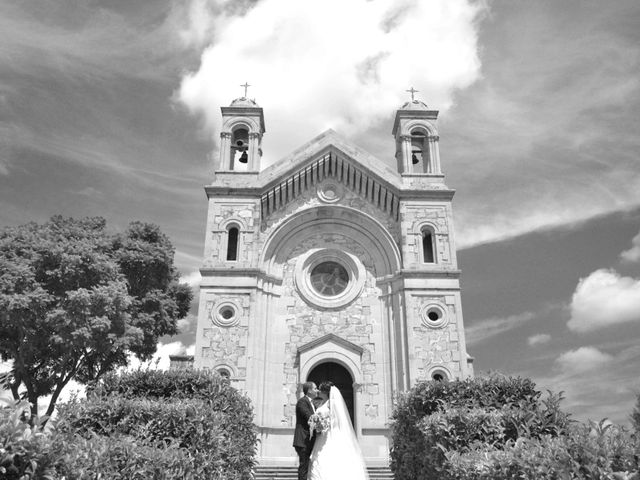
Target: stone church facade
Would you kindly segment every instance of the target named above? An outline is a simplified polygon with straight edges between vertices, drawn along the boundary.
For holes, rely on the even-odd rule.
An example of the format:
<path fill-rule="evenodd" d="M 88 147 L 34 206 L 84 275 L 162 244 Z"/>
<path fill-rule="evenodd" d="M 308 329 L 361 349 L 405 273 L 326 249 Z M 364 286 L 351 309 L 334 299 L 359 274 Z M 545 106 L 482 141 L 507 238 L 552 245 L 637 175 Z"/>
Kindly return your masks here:
<path fill-rule="evenodd" d="M 255 102 L 244 97 L 223 108 L 220 153 L 212 183 L 205 187 L 209 203 L 196 341 L 195 367 L 217 370 L 251 398 L 260 435 L 259 458 L 261 464 L 295 464 L 297 458 L 291 445 L 295 418 L 295 404 L 301 393 L 301 382 L 331 380 L 340 388 L 347 404 L 365 457 L 371 465 L 388 463 L 388 419 L 392 411 L 394 396 L 422 380 L 465 378 L 473 375 L 472 362 L 466 351 L 451 203 L 454 192 L 445 185 L 440 165 L 436 112 L 417 100 L 408 101 L 397 111 L 392 131 L 396 146 L 395 169 L 328 130 L 268 168 L 261 169 L 261 144 L 265 128 L 263 110 Z"/>

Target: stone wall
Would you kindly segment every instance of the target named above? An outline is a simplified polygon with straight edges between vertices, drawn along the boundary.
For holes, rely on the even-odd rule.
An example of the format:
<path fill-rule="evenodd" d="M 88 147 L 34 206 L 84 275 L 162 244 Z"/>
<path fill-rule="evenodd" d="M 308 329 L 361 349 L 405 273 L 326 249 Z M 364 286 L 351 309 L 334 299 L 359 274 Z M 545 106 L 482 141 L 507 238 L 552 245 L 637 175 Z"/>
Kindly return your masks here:
<path fill-rule="evenodd" d="M 366 214 L 378 220 L 393 237 L 399 246 L 400 240 L 400 234 L 399 225 L 397 221 L 384 211 L 377 208 L 366 199 L 360 196 L 342 184 L 332 181 L 325 181 L 303 192 L 293 200 L 268 216 L 262 219 L 261 229 L 264 233 L 263 240 L 267 238 L 268 234 L 297 212 L 315 207 L 328 205 L 326 198 L 322 194 L 323 188 L 329 183 L 334 186 L 337 191 L 331 205 L 344 206 L 349 207 Z"/>
<path fill-rule="evenodd" d="M 402 230 L 406 233 L 402 243 L 402 251 L 405 268 L 414 270 L 424 268 L 421 252 L 422 246 L 422 226 L 429 226 L 435 235 L 435 251 L 436 265 L 429 265 L 429 268 L 450 269 L 456 269 L 455 254 L 451 248 L 451 213 L 449 205 L 423 202 L 402 202 L 400 212 Z"/>
<path fill-rule="evenodd" d="M 413 348 L 413 354 L 417 376 L 415 380 L 419 381 L 430 380 L 433 371 L 439 369 L 447 373 L 448 377 L 461 377 L 463 374 L 460 363 L 460 357 L 459 330 L 455 299 L 455 295 L 413 295 L 410 317 L 410 330 L 412 334 Z M 443 318 L 435 322 L 430 320 L 427 315 L 430 307 L 437 308 L 444 312 Z"/>
<path fill-rule="evenodd" d="M 297 362 L 298 348 L 325 335 L 332 333 L 350 342 L 363 348 L 361 367 L 364 382 L 358 387 L 367 400 L 368 408 L 366 412 L 372 419 L 377 416 L 381 390 L 379 383 L 380 372 L 376 360 L 376 351 L 382 348 L 381 339 L 377 338 L 374 331 L 374 324 L 381 321 L 380 292 L 376 286 L 374 263 L 369 253 L 351 239 L 339 234 L 329 233 L 319 233 L 318 235 L 298 244 L 284 267 L 283 294 L 280 300 L 286 305 L 287 311 L 286 321 L 289 334 L 288 342 L 284 345 L 285 357 L 283 376 L 283 388 L 287 393 L 287 403 L 284 407 L 284 416 L 289 419 L 290 426 L 295 424 L 295 403 L 298 397 L 298 378 L 299 366 Z M 362 293 L 351 304 L 340 310 L 321 311 L 306 303 L 300 296 L 295 285 L 295 267 L 301 256 L 310 249 L 322 246 L 330 246 L 356 255 L 362 262 L 366 271 L 366 277 Z"/>
<path fill-rule="evenodd" d="M 246 354 L 249 331 L 249 323 L 251 298 L 249 294 L 240 295 L 227 292 L 206 292 L 204 300 L 207 324 L 202 330 L 203 345 L 200 352 L 202 365 L 208 368 L 218 369 L 223 368 L 229 370 L 231 381 L 238 388 L 244 388 L 246 377 Z M 236 312 L 236 316 L 230 319 L 226 319 L 220 315 L 220 309 L 225 306 L 231 306 Z"/>
<path fill-rule="evenodd" d="M 246 268 L 256 266 L 259 250 L 258 241 L 258 225 L 260 221 L 260 213 L 258 199 L 228 199 L 216 198 L 210 200 L 207 229 L 207 241 L 205 241 L 205 252 L 203 266 L 208 267 L 230 266 L 226 259 L 227 246 L 228 226 L 232 224 L 237 224 L 240 231 L 238 246 L 238 259 L 232 264 L 237 268 L 242 267 Z"/>

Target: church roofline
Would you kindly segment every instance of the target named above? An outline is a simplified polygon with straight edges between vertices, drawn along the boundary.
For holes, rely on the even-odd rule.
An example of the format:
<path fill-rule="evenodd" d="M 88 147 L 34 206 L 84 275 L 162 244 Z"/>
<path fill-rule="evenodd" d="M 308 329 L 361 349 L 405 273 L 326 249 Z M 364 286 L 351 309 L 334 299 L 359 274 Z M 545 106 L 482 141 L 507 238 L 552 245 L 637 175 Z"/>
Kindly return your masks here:
<path fill-rule="evenodd" d="M 382 181 L 397 189 L 401 188 L 402 181 L 399 173 L 387 165 L 383 161 L 344 138 L 332 129 L 328 129 L 301 146 L 260 173 L 259 177 L 262 184 L 267 187 L 278 182 L 280 178 L 290 175 L 302 168 L 316 158 L 329 152 L 332 147 L 361 166 L 371 174 L 378 177 Z"/>

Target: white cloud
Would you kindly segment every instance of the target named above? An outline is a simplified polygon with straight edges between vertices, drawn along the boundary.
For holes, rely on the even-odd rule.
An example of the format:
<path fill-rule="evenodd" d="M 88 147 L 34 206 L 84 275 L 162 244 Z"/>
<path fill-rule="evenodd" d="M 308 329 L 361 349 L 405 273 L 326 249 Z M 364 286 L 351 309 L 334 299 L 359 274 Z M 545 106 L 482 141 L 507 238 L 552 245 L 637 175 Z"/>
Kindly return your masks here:
<path fill-rule="evenodd" d="M 482 320 L 473 324 L 465 329 L 467 343 L 471 344 L 478 343 L 518 327 L 529 321 L 535 317 L 534 313 L 530 312 L 525 312 L 518 314 L 503 318 L 493 318 Z"/>
<path fill-rule="evenodd" d="M 170 362 L 169 357 L 171 355 L 184 355 L 187 349 L 183 343 L 179 341 L 176 341 L 165 344 L 160 341 L 157 345 L 157 349 L 151 360 L 146 362 L 142 362 L 131 353 L 129 357 L 129 364 L 127 368 L 129 370 L 134 370 L 138 368 L 147 368 L 161 370 L 168 370 Z"/>
<path fill-rule="evenodd" d="M 581 279 L 573 295 L 571 305 L 571 318 L 568 323 L 568 329 L 579 332 L 586 332 L 604 328 L 613 325 L 631 322 L 640 322 L 640 281 L 630 277 L 623 277 L 613 270 L 601 269 L 591 273 L 588 277 Z"/>
<path fill-rule="evenodd" d="M 623 344 L 609 345 L 612 354 L 603 353 L 600 349 L 592 346 L 580 348 L 566 352 L 555 359 L 555 374 L 549 368 L 536 372 L 522 372 L 523 376 L 532 376 L 541 390 L 549 389 L 554 392 L 564 392 L 565 399 L 562 404 L 562 409 L 572 413 L 574 419 L 584 421 L 588 418 L 598 420 L 606 417 L 617 424 L 628 424 L 630 413 L 636 400 L 637 393 L 640 388 L 640 379 L 637 374 L 640 349 L 636 339 L 630 339 Z M 623 345 L 630 345 L 626 349 Z"/>
<path fill-rule="evenodd" d="M 418 95 L 434 108 L 444 110 L 451 106 L 454 90 L 466 87 L 478 79 L 480 70 L 477 39 L 478 20 L 487 7 L 484 3 L 465 0 L 306 0 L 262 0 L 247 12 L 233 13 L 225 2 L 215 2 L 219 14 L 213 15 L 214 8 L 204 8 L 202 0 L 193 0 L 192 9 L 209 18 L 191 22 L 191 31 L 182 32 L 183 39 L 194 42 L 209 30 L 216 32 L 212 42 L 203 52 L 199 70 L 184 77 L 177 96 L 192 112 L 202 114 L 208 129 L 215 136 L 219 129 L 220 108 L 243 93 L 239 85 L 247 81 L 252 84 L 248 96 L 255 97 L 266 113 L 267 134 L 264 140 L 265 164 L 276 159 L 327 128 L 334 128 L 347 135 L 363 131 L 379 121 L 389 121 L 389 117 L 408 97 L 406 89 L 413 86 L 422 92 Z"/>
<path fill-rule="evenodd" d="M 632 240 L 632 247 L 627 250 L 622 252 L 620 255 L 622 261 L 630 263 L 640 262 L 640 231 Z"/>
<path fill-rule="evenodd" d="M 528 336 L 527 342 L 529 346 L 534 346 L 543 344 L 547 343 L 551 340 L 551 336 L 548 334 L 536 334 L 529 337 Z"/>
<path fill-rule="evenodd" d="M 184 333 L 188 331 L 193 326 L 194 328 L 197 323 L 197 316 L 193 314 L 188 314 L 186 317 L 177 321 L 177 325 L 179 332 Z"/>
<path fill-rule="evenodd" d="M 580 348 L 566 352 L 561 355 L 557 358 L 556 362 L 563 372 L 569 374 L 586 372 L 595 370 L 611 362 L 614 357 L 601 351 L 594 347 L 580 347 Z"/>
<path fill-rule="evenodd" d="M 181 274 L 180 283 L 186 283 L 193 288 L 195 288 L 199 287 L 201 280 L 201 276 L 199 271 L 194 271 L 182 276 Z"/>

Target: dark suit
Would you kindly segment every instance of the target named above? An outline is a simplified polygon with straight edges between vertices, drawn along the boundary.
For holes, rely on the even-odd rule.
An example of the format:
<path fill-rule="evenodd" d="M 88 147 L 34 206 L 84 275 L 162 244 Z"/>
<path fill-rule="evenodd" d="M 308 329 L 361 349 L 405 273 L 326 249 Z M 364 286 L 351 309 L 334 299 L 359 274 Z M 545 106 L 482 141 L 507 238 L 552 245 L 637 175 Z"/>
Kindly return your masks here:
<path fill-rule="evenodd" d="M 315 437 L 310 438 L 310 431 L 308 423 L 309 418 L 314 412 L 310 399 L 306 396 L 302 396 L 298 401 L 296 405 L 296 423 L 295 427 L 293 445 L 299 457 L 298 480 L 307 480 L 309 464 L 309 460 L 315 441 Z"/>

